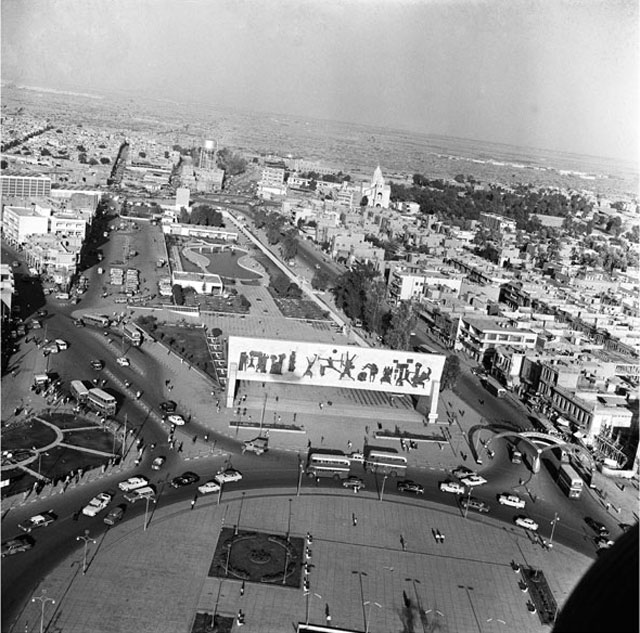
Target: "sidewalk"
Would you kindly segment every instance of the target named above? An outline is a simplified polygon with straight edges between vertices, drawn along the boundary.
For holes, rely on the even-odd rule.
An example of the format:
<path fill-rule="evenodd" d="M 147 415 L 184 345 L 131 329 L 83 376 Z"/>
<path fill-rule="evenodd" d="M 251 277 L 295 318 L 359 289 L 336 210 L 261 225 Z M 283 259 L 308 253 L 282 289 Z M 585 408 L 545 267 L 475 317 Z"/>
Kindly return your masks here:
<path fill-rule="evenodd" d="M 593 560 L 558 545 L 550 552 L 533 543 L 522 531 L 485 517 L 462 518 L 457 510 L 411 499 L 389 498 L 380 503 L 371 491 L 355 494 L 304 489 L 298 498 L 293 489 L 243 493 L 225 492 L 219 507 L 214 496 L 201 498 L 192 513 L 186 500 L 183 507 L 158 505 L 145 532 L 142 516 L 106 532 L 95 545 L 90 544 L 87 575 L 81 575 L 82 553 L 81 547 L 43 580 L 34 593 L 46 592 L 57 604 L 46 606 L 45 621 L 68 633 L 102 633 L 106 630 L 169 633 L 189 631 L 197 613 L 217 613 L 234 618 L 240 608 L 246 615 L 245 632 L 279 633 L 298 621 L 324 624 L 328 609 L 334 625 L 374 633 L 421 630 L 420 618 L 427 630 L 475 633 L 480 625 L 483 632 L 507 630 L 536 633 L 550 630 L 525 606 L 530 597 L 517 585 L 522 577 L 511 568 L 512 561 L 542 570 L 560 607 Z M 272 534 L 313 535 L 309 597 L 300 589 L 248 582 L 243 593 L 237 580 L 212 578 L 207 575 L 221 526 L 239 523 L 243 530 L 258 530 Z M 4 623 L 14 631 L 36 631 L 41 606 L 28 602 L 15 623 Z M 446 535 L 446 541 L 438 544 L 431 536 L 432 527 Z M 380 605 L 363 611 L 363 603 Z"/>

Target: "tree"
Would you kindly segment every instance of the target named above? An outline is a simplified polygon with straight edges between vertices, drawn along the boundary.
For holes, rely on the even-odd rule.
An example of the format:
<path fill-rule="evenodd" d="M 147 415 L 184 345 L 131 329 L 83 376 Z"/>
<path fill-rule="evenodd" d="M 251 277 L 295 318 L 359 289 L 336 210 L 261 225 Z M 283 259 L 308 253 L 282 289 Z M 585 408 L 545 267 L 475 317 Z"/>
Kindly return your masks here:
<path fill-rule="evenodd" d="M 458 356 L 454 354 L 451 354 L 446 357 L 441 378 L 440 390 L 441 392 L 447 389 L 454 389 L 461 371 L 460 362 Z"/>
<path fill-rule="evenodd" d="M 369 202 L 367 195 L 363 196 L 360 202 L 360 207 L 367 207 Z"/>
<path fill-rule="evenodd" d="M 337 306 L 344 311 L 347 316 L 352 319 L 363 319 L 364 315 L 363 313 L 367 298 L 368 282 L 378 276 L 376 269 L 370 264 L 362 264 L 358 263 L 337 278 L 334 283 L 333 292 Z"/>
<path fill-rule="evenodd" d="M 46 147 L 41 149 L 41 156 L 51 156 L 51 152 Z"/>
<path fill-rule="evenodd" d="M 103 164 L 110 164 L 111 160 L 109 157 L 101 157 L 100 159 L 100 163 Z"/>
<path fill-rule="evenodd" d="M 388 310 L 386 302 L 386 285 L 382 280 L 372 279 L 368 285 L 366 295 L 367 298 L 364 309 L 364 321 L 366 326 L 369 331 L 383 333 L 383 319 L 384 315 Z"/>
<path fill-rule="evenodd" d="M 246 171 L 247 161 L 239 154 L 237 154 L 228 148 L 222 148 L 217 155 L 217 166 L 225 171 L 226 175 L 231 176 L 238 175 Z"/>
<path fill-rule="evenodd" d="M 417 320 L 411 302 L 407 301 L 403 301 L 392 314 L 388 329 L 385 334 L 385 343 L 393 349 L 402 350 L 408 349 L 411 333 L 414 329 Z"/>
<path fill-rule="evenodd" d="M 325 270 L 321 269 L 316 271 L 311 281 L 311 285 L 313 289 L 323 291 L 327 288 L 330 280 L 328 275 Z"/>
<path fill-rule="evenodd" d="M 172 295 L 174 303 L 179 306 L 184 305 L 184 296 L 182 287 L 178 284 L 174 284 L 172 288 Z"/>

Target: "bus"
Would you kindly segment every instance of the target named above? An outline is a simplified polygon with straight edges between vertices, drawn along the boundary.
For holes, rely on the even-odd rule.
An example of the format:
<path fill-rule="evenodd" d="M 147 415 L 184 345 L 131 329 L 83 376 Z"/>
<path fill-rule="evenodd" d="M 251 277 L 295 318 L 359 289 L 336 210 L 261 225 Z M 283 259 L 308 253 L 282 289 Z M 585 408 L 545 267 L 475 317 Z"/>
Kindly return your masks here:
<path fill-rule="evenodd" d="M 83 404 L 87 402 L 89 394 L 89 390 L 84 383 L 80 380 L 72 380 L 70 383 L 70 390 L 72 397 L 76 400 L 78 404 Z"/>
<path fill-rule="evenodd" d="M 401 455 L 394 449 L 375 449 L 369 450 L 365 458 L 365 468 L 371 472 L 375 473 L 379 473 L 392 476 L 405 475 L 407 467 L 407 458 Z"/>
<path fill-rule="evenodd" d="M 86 314 L 81 316 L 81 320 L 86 324 L 93 325 L 101 327 L 108 327 L 110 324 L 110 319 L 105 315 Z"/>
<path fill-rule="evenodd" d="M 125 337 L 133 346 L 138 347 L 142 344 L 143 337 L 142 332 L 134 323 L 126 323 L 123 327 L 123 333 Z"/>
<path fill-rule="evenodd" d="M 97 412 L 109 415 L 115 414 L 117 406 L 117 401 L 113 396 L 98 388 L 93 388 L 89 390 L 87 401 L 88 406 Z"/>
<path fill-rule="evenodd" d="M 307 476 L 316 478 L 325 477 L 331 477 L 335 479 L 344 479 L 349 476 L 351 465 L 351 460 L 344 453 L 338 452 L 332 453 L 310 453 L 308 459 L 306 471 Z"/>
<path fill-rule="evenodd" d="M 483 382 L 484 386 L 490 393 L 498 398 L 502 398 L 506 396 L 506 389 L 499 384 L 498 381 L 491 377 L 484 377 Z"/>
<path fill-rule="evenodd" d="M 584 483 L 582 479 L 575 469 L 569 463 L 560 463 L 559 468 L 558 482 L 560 487 L 564 490 L 568 497 L 572 499 L 576 499 L 580 497 L 583 489 Z"/>

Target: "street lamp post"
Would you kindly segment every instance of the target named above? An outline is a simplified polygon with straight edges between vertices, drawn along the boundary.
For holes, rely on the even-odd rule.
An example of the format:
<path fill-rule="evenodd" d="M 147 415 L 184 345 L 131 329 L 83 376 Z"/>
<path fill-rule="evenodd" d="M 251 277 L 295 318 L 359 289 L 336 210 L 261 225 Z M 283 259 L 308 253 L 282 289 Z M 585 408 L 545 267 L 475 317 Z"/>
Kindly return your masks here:
<path fill-rule="evenodd" d="M 223 486 L 223 482 L 221 479 L 219 482 L 219 488 L 218 492 L 217 505 L 219 505 L 220 504 Z"/>
<path fill-rule="evenodd" d="M 235 532 L 236 537 L 238 534 L 241 517 L 245 495 L 246 493 L 243 491 L 241 495 L 241 498 L 239 510 L 238 521 L 236 525 Z"/>
<path fill-rule="evenodd" d="M 472 489 L 470 486 L 468 491 L 467 498 L 467 503 L 465 509 L 464 516 L 465 520 L 467 518 L 469 505 L 472 491 Z"/>
<path fill-rule="evenodd" d="M 547 543 L 547 547 L 552 548 L 553 546 L 553 538 L 556 525 L 556 524 L 560 519 L 560 518 L 557 513 L 554 513 L 554 518 L 551 522 L 552 527 L 551 530 L 549 541 Z"/>
<path fill-rule="evenodd" d="M 147 495 L 146 500 L 144 522 L 143 531 L 146 531 L 148 526 L 148 518 L 147 520 L 149 507 L 150 498 Z M 155 499 L 154 502 L 155 504 Z"/>
<path fill-rule="evenodd" d="M 52 606 L 56 602 L 55 600 L 46 596 L 46 591 L 43 591 L 43 594 L 40 596 L 36 596 L 32 598 L 32 602 L 41 601 L 41 610 L 40 629 L 40 633 L 44 633 L 44 612 L 45 606 L 47 602 L 51 602 Z"/>
<path fill-rule="evenodd" d="M 359 570 L 355 570 L 357 571 L 352 571 L 352 574 L 357 574 L 359 577 L 359 582 L 361 597 L 361 603 L 363 611 L 363 617 L 365 625 L 365 629 L 367 629 L 367 615 L 365 609 L 365 604 L 363 588 L 362 576 L 367 576 L 367 573 Z"/>
<path fill-rule="evenodd" d="M 470 586 L 458 585 L 458 588 L 465 589 L 467 594 L 476 623 L 479 633 L 482 633 L 480 625 L 475 609 L 474 605 L 472 600 L 470 591 L 474 591 L 474 588 Z"/>
<path fill-rule="evenodd" d="M 366 624 L 365 629 L 365 633 L 369 633 L 371 620 L 371 607 L 374 605 L 379 608 L 382 608 L 382 605 L 376 602 L 371 601 L 367 601 L 363 604 L 368 606 Z"/>
<path fill-rule="evenodd" d="M 307 590 L 306 595 L 306 625 L 310 624 L 309 623 L 310 615 L 310 608 L 309 601 L 311 596 L 311 592 Z M 321 594 L 313 593 L 313 595 L 320 599 L 322 599 L 322 598 Z"/>
<path fill-rule="evenodd" d="M 291 508 L 292 498 L 287 501 L 289 502 L 288 523 L 287 533 L 286 538 L 288 544 L 290 541 L 291 521 L 291 516 L 292 512 Z"/>
<path fill-rule="evenodd" d="M 296 496 L 300 495 L 302 477 L 303 475 L 303 461 L 300 456 L 298 457 L 299 461 L 298 467 L 299 471 L 298 476 L 297 487 Z"/>
<path fill-rule="evenodd" d="M 89 542 L 96 543 L 95 539 L 91 538 L 89 534 L 89 530 L 85 529 L 84 535 L 75 537 L 77 541 L 84 540 L 83 564 L 82 571 L 83 575 L 86 574 L 87 566 L 87 558 L 88 544 Z"/>
<path fill-rule="evenodd" d="M 384 474 L 381 488 L 380 497 L 380 501 L 384 500 L 383 499 L 384 490 L 386 479 L 387 481 L 388 474 Z"/>
<path fill-rule="evenodd" d="M 423 616 L 424 613 L 421 603 L 418 591 L 417 590 L 416 584 L 421 584 L 420 580 L 413 578 L 405 578 L 406 581 L 412 582 L 416 599 L 417 606 L 419 615 L 422 625 L 423 630 L 426 633 L 425 624 Z"/>

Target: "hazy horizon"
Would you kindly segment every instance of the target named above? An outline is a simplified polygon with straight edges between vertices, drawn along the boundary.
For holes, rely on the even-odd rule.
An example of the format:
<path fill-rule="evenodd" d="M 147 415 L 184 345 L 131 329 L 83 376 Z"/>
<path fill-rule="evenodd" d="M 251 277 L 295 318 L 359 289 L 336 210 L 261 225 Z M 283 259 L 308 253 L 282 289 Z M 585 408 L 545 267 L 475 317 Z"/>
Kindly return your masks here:
<path fill-rule="evenodd" d="M 155 0 L 79 2 L 75 0 L 2 0 L 2 80 L 27 87 L 107 94 L 111 91 L 207 107 L 338 122 L 541 150 L 638 162 L 638 7 L 636 2 L 593 0 L 494 0 L 333 0 L 328 2 L 277 0 L 262 3 L 196 0 Z"/>

